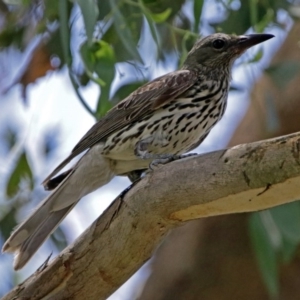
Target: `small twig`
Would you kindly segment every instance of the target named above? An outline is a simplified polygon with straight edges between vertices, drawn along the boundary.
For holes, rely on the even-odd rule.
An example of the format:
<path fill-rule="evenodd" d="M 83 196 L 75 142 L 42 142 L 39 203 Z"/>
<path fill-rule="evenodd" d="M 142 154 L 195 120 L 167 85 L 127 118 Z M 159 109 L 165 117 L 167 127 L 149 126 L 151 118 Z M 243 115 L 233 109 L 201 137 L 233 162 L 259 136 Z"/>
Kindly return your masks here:
<path fill-rule="evenodd" d="M 74 89 L 79 100 L 84 107 L 91 115 L 97 119 L 97 115 L 88 105 L 83 98 L 79 91 L 79 86 L 76 81 L 73 75 L 71 70 L 69 68 L 69 76 Z"/>
<path fill-rule="evenodd" d="M 125 196 L 128 192 L 129 191 L 144 177 L 141 177 L 135 181 L 124 190 L 122 191 L 116 200 L 120 201 L 119 202 L 119 203 L 113 214 L 110 219 L 106 225 L 104 229 L 105 230 L 109 229 L 110 226 L 114 219 L 117 217 L 124 202 L 123 200 Z M 115 202 L 115 201 L 111 203 L 111 205 L 106 209 L 108 210 Z"/>
<path fill-rule="evenodd" d="M 40 272 L 44 270 L 48 265 L 48 263 L 53 253 L 52 251 L 50 254 L 42 264 L 36 271 L 36 272 Z"/>

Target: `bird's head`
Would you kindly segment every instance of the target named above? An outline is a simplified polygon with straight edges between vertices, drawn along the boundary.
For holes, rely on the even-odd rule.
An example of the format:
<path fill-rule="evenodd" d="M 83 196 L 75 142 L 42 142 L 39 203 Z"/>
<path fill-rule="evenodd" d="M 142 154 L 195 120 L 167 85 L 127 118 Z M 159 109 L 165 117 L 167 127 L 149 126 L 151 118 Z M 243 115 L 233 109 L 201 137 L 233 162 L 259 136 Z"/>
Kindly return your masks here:
<path fill-rule="evenodd" d="M 255 45 L 263 42 L 275 36 L 268 34 L 254 34 L 237 36 L 235 35 L 229 35 L 221 33 L 217 33 L 208 36 L 196 42 L 192 49 L 188 54 L 183 67 L 188 69 L 193 68 L 203 67 L 214 68 L 229 68 L 232 64 L 236 58 L 237 58 L 246 51 L 246 50 Z"/>

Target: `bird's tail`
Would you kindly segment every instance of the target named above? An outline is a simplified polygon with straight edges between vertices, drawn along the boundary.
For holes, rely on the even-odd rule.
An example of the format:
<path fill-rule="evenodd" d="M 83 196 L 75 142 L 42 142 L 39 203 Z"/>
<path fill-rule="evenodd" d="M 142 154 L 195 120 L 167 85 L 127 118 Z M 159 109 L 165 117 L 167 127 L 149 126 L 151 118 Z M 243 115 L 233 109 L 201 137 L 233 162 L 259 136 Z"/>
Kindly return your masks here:
<path fill-rule="evenodd" d="M 111 180 L 114 174 L 111 168 L 111 163 L 108 159 L 98 156 L 96 161 L 91 165 L 92 154 L 90 150 L 78 163 L 72 171 L 68 172 L 66 177 L 26 220 L 16 228 L 4 245 L 2 249 L 3 252 L 15 252 L 14 269 L 17 270 L 23 267 L 34 254 L 51 233 L 52 233 L 71 210 L 83 196 L 102 186 Z"/>
<path fill-rule="evenodd" d="M 78 201 L 73 204 L 58 211 L 51 211 L 50 205 L 56 195 L 55 196 L 55 190 L 44 202 L 31 216 L 16 228 L 4 245 L 2 249 L 3 252 L 15 252 L 14 267 L 15 270 L 21 269 L 34 254 L 48 237 L 57 227 L 75 205 Z"/>

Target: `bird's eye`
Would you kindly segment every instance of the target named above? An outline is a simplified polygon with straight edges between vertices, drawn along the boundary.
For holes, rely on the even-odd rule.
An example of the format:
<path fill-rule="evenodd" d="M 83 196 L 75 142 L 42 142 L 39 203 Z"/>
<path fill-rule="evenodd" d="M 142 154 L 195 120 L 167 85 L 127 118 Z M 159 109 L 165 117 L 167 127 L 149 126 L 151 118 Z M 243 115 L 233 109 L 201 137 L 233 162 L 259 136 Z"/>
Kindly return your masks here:
<path fill-rule="evenodd" d="M 225 46 L 225 41 L 221 39 L 218 39 L 214 40 L 212 44 L 213 48 L 218 49 L 218 50 L 221 49 Z"/>

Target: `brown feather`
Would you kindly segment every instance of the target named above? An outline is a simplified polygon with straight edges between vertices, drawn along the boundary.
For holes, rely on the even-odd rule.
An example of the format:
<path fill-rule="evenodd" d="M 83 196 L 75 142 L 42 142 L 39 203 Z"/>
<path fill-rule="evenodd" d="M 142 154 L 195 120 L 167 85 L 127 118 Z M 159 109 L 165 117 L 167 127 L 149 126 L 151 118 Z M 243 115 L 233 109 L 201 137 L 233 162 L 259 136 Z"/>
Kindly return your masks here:
<path fill-rule="evenodd" d="M 73 149 L 70 155 L 44 180 L 43 184 L 46 188 L 49 180 L 66 166 L 72 159 L 98 142 L 104 141 L 111 134 L 127 125 L 133 121 L 143 118 L 146 115 L 154 110 L 156 110 L 168 102 L 170 102 L 182 94 L 198 80 L 197 75 L 195 71 L 187 70 L 178 70 L 157 78 L 154 80 L 142 86 L 114 107 L 87 132 Z"/>

